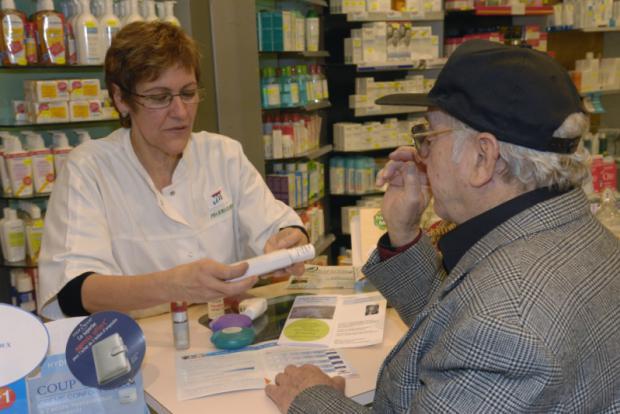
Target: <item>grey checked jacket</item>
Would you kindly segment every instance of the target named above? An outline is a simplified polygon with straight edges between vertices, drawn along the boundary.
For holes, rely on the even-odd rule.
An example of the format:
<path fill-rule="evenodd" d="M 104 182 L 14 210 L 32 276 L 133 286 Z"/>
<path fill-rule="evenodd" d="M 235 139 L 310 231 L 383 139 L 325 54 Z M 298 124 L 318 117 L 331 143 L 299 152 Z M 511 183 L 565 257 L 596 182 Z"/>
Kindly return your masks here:
<path fill-rule="evenodd" d="M 438 256 L 426 236 L 404 253 L 382 262 L 375 251 L 363 270 L 410 328 L 387 357 L 379 373 L 373 409 L 360 406 L 328 386 L 316 386 L 304 391 L 294 400 L 289 413 L 354 413 L 370 411 L 385 413 L 620 413 L 620 242 L 591 215 L 587 199 L 581 190 L 573 190 L 558 197 L 539 203 L 506 221 L 481 239 L 464 255 L 454 269 L 446 276 Z"/>

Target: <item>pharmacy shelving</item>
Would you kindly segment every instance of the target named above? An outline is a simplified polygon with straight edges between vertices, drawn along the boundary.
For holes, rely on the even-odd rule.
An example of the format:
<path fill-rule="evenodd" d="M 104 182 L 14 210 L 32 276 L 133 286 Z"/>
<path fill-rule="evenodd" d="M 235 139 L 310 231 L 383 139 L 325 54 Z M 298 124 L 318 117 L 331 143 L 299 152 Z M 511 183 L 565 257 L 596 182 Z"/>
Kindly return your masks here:
<path fill-rule="evenodd" d="M 374 116 L 384 116 L 389 115 L 408 114 L 415 113 L 426 112 L 427 107 L 421 106 L 400 106 L 396 107 L 392 106 L 384 106 L 377 109 L 376 107 L 364 108 L 353 108 L 353 113 L 355 118 Z"/>
<path fill-rule="evenodd" d="M 79 121 L 47 122 L 45 123 L 35 123 L 27 121 L 19 121 L 4 117 L 0 117 L 0 128 L 44 128 L 54 127 L 52 128 L 74 129 L 95 126 L 101 126 L 118 124 L 120 120 L 116 119 L 87 120 Z"/>
<path fill-rule="evenodd" d="M 292 161 L 301 159 L 312 160 L 317 159 L 325 155 L 330 153 L 333 149 L 333 145 L 328 144 L 317 148 L 306 151 L 291 157 L 270 159 L 265 159 L 266 162 L 275 162 Z"/>
<path fill-rule="evenodd" d="M 317 102 L 311 102 L 301 106 L 284 107 L 270 108 L 263 108 L 262 110 L 266 112 L 269 111 L 297 111 L 301 110 L 305 111 L 310 112 L 331 107 L 332 103 L 328 100 L 324 100 Z"/>
<path fill-rule="evenodd" d="M 409 71 L 428 70 L 441 69 L 447 60 L 446 58 L 438 58 L 436 59 L 421 59 L 413 61 L 393 62 L 374 62 L 353 64 L 356 68 L 357 72 L 363 73 L 387 71 Z"/>
<path fill-rule="evenodd" d="M 594 91 L 580 92 L 580 93 L 582 97 L 596 95 L 611 95 L 620 94 L 620 89 L 609 89 L 605 90 L 598 90 Z"/>
<path fill-rule="evenodd" d="M 359 12 L 346 14 L 346 20 L 349 22 L 369 22 L 392 21 L 401 21 L 424 22 L 440 21 L 444 19 L 444 12 L 430 12 L 425 14 L 421 14 L 412 12 L 384 11 L 378 12 Z"/>
<path fill-rule="evenodd" d="M 324 58 L 329 57 L 329 52 L 324 50 L 320 50 L 318 51 L 260 51 L 261 56 L 272 54 L 284 57 L 292 56 L 291 57 L 316 58 Z"/>
<path fill-rule="evenodd" d="M 530 16 L 541 16 L 553 14 L 553 6 L 526 6 L 522 3 L 518 3 L 513 6 L 478 6 L 473 8 L 461 9 L 450 9 L 445 11 L 450 14 L 457 13 L 472 13 L 478 16 L 519 16 L 523 15 Z"/>
<path fill-rule="evenodd" d="M 312 5 L 324 7 L 328 7 L 328 4 L 326 0 L 301 0 L 302 3 L 304 3 Z"/>

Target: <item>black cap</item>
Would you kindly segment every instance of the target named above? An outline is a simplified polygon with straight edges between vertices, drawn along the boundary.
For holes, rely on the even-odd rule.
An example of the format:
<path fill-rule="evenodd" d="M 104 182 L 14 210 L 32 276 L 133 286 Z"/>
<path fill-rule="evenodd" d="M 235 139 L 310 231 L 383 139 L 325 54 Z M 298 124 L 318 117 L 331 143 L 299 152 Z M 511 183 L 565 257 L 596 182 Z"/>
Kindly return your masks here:
<path fill-rule="evenodd" d="M 580 139 L 552 138 L 554 132 L 571 113 L 584 112 L 579 94 L 565 69 L 549 55 L 531 49 L 509 46 L 483 40 L 472 40 L 464 43 L 454 51 L 439 74 L 435 84 L 428 94 L 392 94 L 378 99 L 375 103 L 383 105 L 414 105 L 435 106 L 477 130 L 494 134 L 499 140 L 541 151 L 560 153 L 573 153 L 577 148 Z"/>

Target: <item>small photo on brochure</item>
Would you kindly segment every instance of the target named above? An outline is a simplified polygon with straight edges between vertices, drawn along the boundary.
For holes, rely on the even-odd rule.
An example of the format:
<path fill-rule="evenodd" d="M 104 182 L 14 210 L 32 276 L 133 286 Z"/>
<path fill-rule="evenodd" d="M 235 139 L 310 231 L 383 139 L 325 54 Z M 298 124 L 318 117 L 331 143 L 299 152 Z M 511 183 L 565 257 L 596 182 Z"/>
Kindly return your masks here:
<path fill-rule="evenodd" d="M 311 318 L 316 319 L 333 319 L 336 308 L 335 306 L 296 306 L 298 307 L 293 307 L 289 315 L 289 319 Z"/>

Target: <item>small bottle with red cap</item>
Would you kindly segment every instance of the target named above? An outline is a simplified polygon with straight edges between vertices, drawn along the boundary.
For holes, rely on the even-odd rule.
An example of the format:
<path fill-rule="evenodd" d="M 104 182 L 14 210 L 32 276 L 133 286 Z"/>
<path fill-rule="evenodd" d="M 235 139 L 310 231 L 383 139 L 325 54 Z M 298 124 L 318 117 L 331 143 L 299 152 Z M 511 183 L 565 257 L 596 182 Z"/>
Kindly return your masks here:
<path fill-rule="evenodd" d="M 187 302 L 171 302 L 171 309 L 173 333 L 175 348 L 178 350 L 184 350 L 190 348 L 190 338 L 188 317 L 187 308 Z"/>

